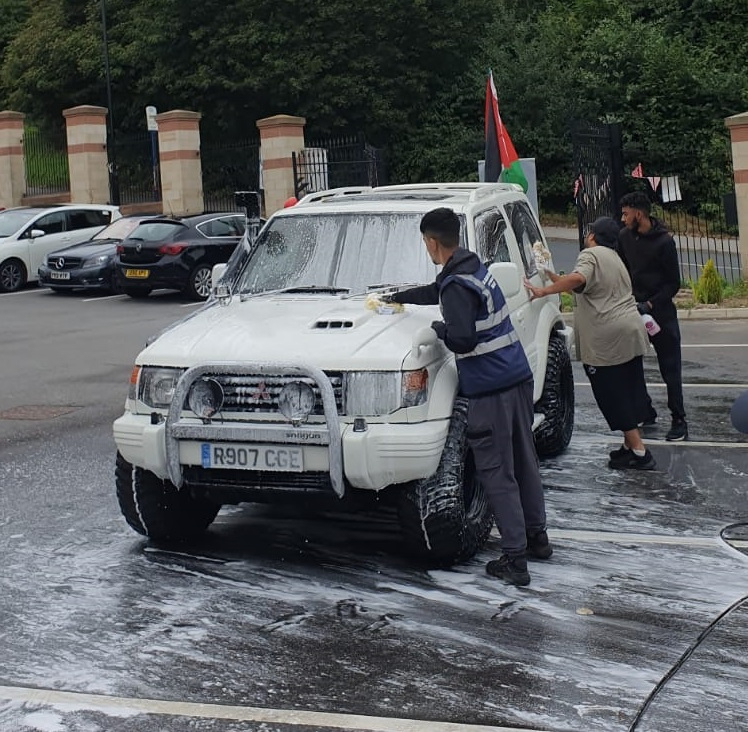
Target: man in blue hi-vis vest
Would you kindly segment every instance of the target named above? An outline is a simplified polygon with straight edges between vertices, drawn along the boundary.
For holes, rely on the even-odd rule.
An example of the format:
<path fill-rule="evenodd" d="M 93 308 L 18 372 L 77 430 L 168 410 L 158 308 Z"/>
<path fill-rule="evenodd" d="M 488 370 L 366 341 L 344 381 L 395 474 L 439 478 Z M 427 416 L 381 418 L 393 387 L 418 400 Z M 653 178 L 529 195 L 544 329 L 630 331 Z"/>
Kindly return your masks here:
<path fill-rule="evenodd" d="M 502 556 L 486 565 L 487 573 L 516 585 L 530 584 L 527 556 L 546 560 L 553 553 L 547 537 L 544 495 L 532 433 L 533 410 L 533 383 L 531 369 L 510 319 L 503 293 L 476 254 L 459 247 L 460 220 L 451 208 L 437 208 L 424 215 L 420 224 L 424 243 L 433 262 L 444 267 L 433 284 L 397 292 L 387 297 L 392 302 L 422 305 L 439 304 L 444 321 L 434 321 L 431 326 L 456 358 L 460 394 L 468 399 L 468 442 L 473 453 L 477 472 L 501 535 Z"/>

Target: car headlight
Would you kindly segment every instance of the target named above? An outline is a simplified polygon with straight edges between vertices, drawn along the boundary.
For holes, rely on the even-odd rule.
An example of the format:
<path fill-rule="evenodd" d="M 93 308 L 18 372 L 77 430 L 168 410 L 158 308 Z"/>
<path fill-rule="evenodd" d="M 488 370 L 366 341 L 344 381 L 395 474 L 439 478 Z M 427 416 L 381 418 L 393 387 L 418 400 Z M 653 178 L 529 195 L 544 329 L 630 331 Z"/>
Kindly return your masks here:
<path fill-rule="evenodd" d="M 137 392 L 139 400 L 148 406 L 153 408 L 166 409 L 170 406 L 179 379 L 183 373 L 183 369 L 155 367 L 142 367 L 139 375 Z"/>
<path fill-rule="evenodd" d="M 346 374 L 344 385 L 344 401 L 346 414 L 350 416 L 372 417 L 390 414 L 400 408 L 420 405 L 426 402 L 428 391 L 428 373 L 425 368 L 416 371 L 396 372 L 350 372 Z"/>
<path fill-rule="evenodd" d="M 103 254 L 85 260 L 82 264 L 82 268 L 91 268 L 100 266 L 106 263 L 112 259 L 112 255 L 107 254 Z"/>

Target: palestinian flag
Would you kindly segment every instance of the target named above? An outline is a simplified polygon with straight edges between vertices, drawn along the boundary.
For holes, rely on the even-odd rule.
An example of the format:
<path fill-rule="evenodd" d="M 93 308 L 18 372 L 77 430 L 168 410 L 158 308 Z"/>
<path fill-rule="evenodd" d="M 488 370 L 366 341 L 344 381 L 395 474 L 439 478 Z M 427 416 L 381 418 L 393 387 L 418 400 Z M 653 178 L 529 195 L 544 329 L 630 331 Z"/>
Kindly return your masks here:
<path fill-rule="evenodd" d="M 493 79 L 492 72 L 489 72 L 486 86 L 485 109 L 485 181 L 490 182 L 497 181 L 520 184 L 526 193 L 528 189 L 528 182 L 522 170 L 517 153 L 499 114 L 497 94 Z"/>

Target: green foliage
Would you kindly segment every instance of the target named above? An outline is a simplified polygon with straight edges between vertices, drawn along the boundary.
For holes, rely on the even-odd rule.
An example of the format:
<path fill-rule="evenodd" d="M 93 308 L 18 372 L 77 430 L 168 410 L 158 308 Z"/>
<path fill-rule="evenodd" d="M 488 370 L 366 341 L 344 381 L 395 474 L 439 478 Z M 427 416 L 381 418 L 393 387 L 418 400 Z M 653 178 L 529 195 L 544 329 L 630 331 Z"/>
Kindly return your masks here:
<path fill-rule="evenodd" d="M 723 298 L 723 283 L 718 273 L 712 260 L 708 259 L 703 268 L 693 288 L 694 301 L 705 304 L 717 304 L 722 302 Z"/>

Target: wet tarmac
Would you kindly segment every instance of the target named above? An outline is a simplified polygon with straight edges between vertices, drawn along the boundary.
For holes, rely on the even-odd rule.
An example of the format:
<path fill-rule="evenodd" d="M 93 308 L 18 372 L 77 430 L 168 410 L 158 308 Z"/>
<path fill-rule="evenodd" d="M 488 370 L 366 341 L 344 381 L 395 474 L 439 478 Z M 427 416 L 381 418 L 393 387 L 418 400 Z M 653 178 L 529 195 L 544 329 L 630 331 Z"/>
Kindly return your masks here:
<path fill-rule="evenodd" d="M 667 419 L 645 434 L 659 466 L 652 473 L 620 473 L 606 468 L 606 453 L 619 445 L 600 418 L 577 362 L 577 427 L 569 451 L 542 464 L 554 558 L 531 564 L 532 584 L 527 588 L 510 587 L 486 575 L 483 567 L 499 550 L 497 537 L 472 561 L 449 570 L 421 568 L 404 556 L 393 514 L 387 509 L 356 515 L 249 506 L 225 508 L 205 538 L 188 549 L 156 547 L 133 533 L 120 517 L 113 491 L 113 443 L 105 421 L 26 440 L 0 451 L 0 724 L 1 732 L 137 732 L 203 730 L 214 732 L 310 732 L 315 729 L 462 732 L 493 729 L 651 731 L 748 730 L 748 556 L 747 440 L 730 428 L 728 412 L 744 374 L 738 353 L 711 355 L 708 371 L 700 354 L 688 351 L 684 370 L 691 442 L 664 444 Z M 663 388 L 651 389 L 661 416 L 666 414 Z M 648 380 L 659 381 L 653 359 L 647 359 Z"/>

